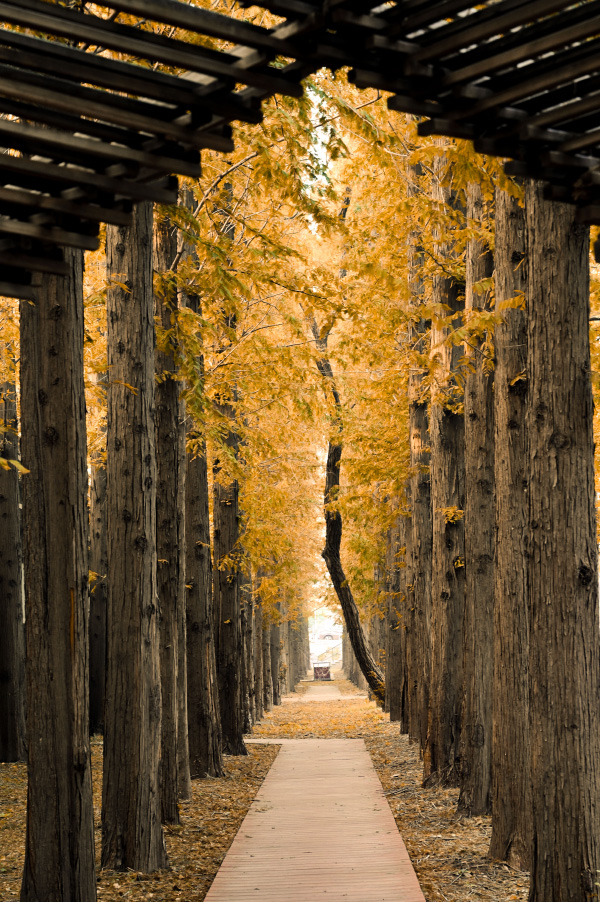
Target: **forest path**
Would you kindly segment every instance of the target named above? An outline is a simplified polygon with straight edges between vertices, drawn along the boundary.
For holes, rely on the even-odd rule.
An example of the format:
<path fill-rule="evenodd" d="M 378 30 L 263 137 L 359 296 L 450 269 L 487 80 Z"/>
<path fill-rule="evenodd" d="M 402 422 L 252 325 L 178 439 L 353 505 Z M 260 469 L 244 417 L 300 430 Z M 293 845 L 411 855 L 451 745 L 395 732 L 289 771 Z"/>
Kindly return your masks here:
<path fill-rule="evenodd" d="M 424 902 L 424 897 L 363 739 L 272 739 L 271 742 L 281 742 L 281 749 L 226 856 L 205 902 L 248 902 L 251 898 L 267 902 L 312 902 L 316 899 L 325 899 L 329 902 Z M 308 694 L 318 699 L 319 684 L 309 684 Z"/>
<path fill-rule="evenodd" d="M 312 681 L 308 680 L 302 684 L 307 687 L 305 694 L 293 694 L 282 697 L 282 704 L 293 703 L 297 703 L 302 704 L 315 701 L 340 701 L 345 698 L 335 684 L 335 681 Z"/>

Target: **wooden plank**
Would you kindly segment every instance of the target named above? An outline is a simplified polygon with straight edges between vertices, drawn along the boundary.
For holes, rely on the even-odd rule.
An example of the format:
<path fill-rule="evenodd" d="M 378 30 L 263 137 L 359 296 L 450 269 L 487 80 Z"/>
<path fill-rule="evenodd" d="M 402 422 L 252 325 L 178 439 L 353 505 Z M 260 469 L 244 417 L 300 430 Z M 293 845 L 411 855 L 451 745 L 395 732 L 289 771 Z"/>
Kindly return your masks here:
<path fill-rule="evenodd" d="M 444 87 L 450 87 L 491 74 L 507 66 L 513 66 L 522 61 L 530 59 L 543 53 L 563 47 L 569 43 L 583 40 L 597 35 L 600 30 L 600 16 L 596 16 L 572 26 L 554 30 L 552 34 L 539 38 L 526 41 L 519 45 L 518 49 L 513 48 L 496 53 L 490 53 L 494 48 L 494 44 L 489 46 L 488 56 L 476 63 L 462 67 L 446 74 L 443 79 Z M 494 42 L 502 47 L 503 41 Z"/>
<path fill-rule="evenodd" d="M 48 189 L 48 183 L 54 182 L 65 187 L 82 187 L 94 188 L 101 192 L 106 191 L 115 196 L 121 195 L 136 200 L 151 200 L 158 203 L 175 203 L 177 199 L 177 181 L 175 177 L 167 177 L 148 185 L 129 180 L 113 178 L 76 167 L 59 166 L 53 163 L 13 156 L 6 154 L 0 154 L 0 172 L 11 173 L 11 179 L 17 179 L 16 185 L 23 184 L 17 180 L 20 176 L 38 178 L 40 183 Z"/>
<path fill-rule="evenodd" d="M 600 0 L 588 0 L 581 7 L 569 8 L 564 11 L 534 22 L 530 25 L 501 35 L 501 37 L 481 42 L 468 48 L 458 45 L 458 52 L 444 58 L 443 64 L 444 68 L 453 71 L 485 60 L 495 53 L 513 50 L 518 53 L 523 44 L 534 39 L 540 39 L 587 21 L 600 13 Z M 487 7 L 490 15 L 494 15 L 494 7 Z"/>
<path fill-rule="evenodd" d="M 22 284 L 14 282 L 4 281 L 0 281 L 0 297 L 4 297 L 35 301 L 36 297 L 35 293 L 35 289 L 28 284 Z"/>
<path fill-rule="evenodd" d="M 48 229 L 33 223 L 16 220 L 0 215 L 0 233 L 28 237 L 55 244 L 68 246 L 86 250 L 96 250 L 99 246 L 99 241 L 96 237 L 79 234 L 56 227 Z"/>
<path fill-rule="evenodd" d="M 424 902 L 424 898 L 380 783 L 362 740 L 285 740 L 206 897 L 206 902 L 238 902 L 252 898 L 292 902 L 324 898 L 331 902 Z M 310 695 L 316 684 L 309 684 Z"/>
<path fill-rule="evenodd" d="M 219 38 L 247 46 L 270 51 L 274 54 L 295 57 L 297 50 L 294 46 L 286 44 L 273 36 L 273 31 L 256 25 L 173 0 L 111 0 L 107 2 L 103 1 L 99 5 L 126 12 L 138 14 L 144 18 L 169 24 L 181 29 Z"/>
<path fill-rule="evenodd" d="M 17 251 L 6 251 L 0 250 L 0 264 L 2 267 L 11 266 L 24 269 L 28 271 L 59 275 L 67 275 L 69 271 L 69 265 L 63 260 L 42 256 L 35 254 L 28 254 Z"/>
<path fill-rule="evenodd" d="M 68 8 L 56 6 L 49 13 L 48 4 L 35 0 L 24 0 L 18 3 L 6 0 L 0 4 L 0 20 L 47 33 L 105 47 L 116 51 L 152 61 L 159 61 L 174 67 L 225 79 L 232 85 L 238 81 L 286 94 L 301 96 L 301 87 L 287 82 L 281 74 L 281 70 L 273 69 L 273 75 L 243 67 L 236 56 L 190 45 L 172 38 L 141 31 L 130 26 L 82 14 Z"/>
<path fill-rule="evenodd" d="M 554 88 L 572 82 L 576 78 L 596 71 L 598 67 L 598 56 L 600 49 L 600 41 L 593 40 L 585 43 L 582 56 L 580 48 L 576 48 L 579 59 L 562 65 L 556 59 L 554 67 L 545 60 L 542 73 L 535 75 L 535 66 L 527 67 L 530 71 L 516 69 L 515 82 L 508 87 L 495 89 L 491 84 L 487 98 L 475 103 L 468 113 L 472 116 L 506 105 L 543 91 L 550 91 Z M 458 91 L 458 96 L 469 97 L 468 86 Z M 552 102 L 549 95 L 548 100 L 549 107 Z M 564 61 L 566 54 L 560 62 Z"/>
<path fill-rule="evenodd" d="M 123 208 L 123 204 L 116 206 L 104 206 L 86 203 L 82 200 L 77 202 L 67 200 L 67 199 L 11 187 L 0 186 L 0 202 L 11 208 L 16 207 L 31 212 L 31 210 L 55 212 L 78 218 L 95 222 L 103 222 L 125 226 L 131 224 L 131 211 Z M 110 199 L 107 194 L 104 199 L 107 203 Z M 126 207 L 130 208 L 132 204 L 128 203 Z"/>
<path fill-rule="evenodd" d="M 480 14 L 476 13 L 457 22 L 454 27 L 450 26 L 439 29 L 440 39 L 417 51 L 414 59 L 420 63 L 432 60 L 438 60 L 448 54 L 456 51 L 457 45 L 468 46 L 530 22 L 538 17 L 552 14 L 570 5 L 573 0 L 531 0 L 527 3 L 498 3 L 494 5 L 492 15 L 485 15 L 486 9 Z M 508 11 L 503 12 L 504 7 L 508 7 Z"/>
<path fill-rule="evenodd" d="M 201 177 L 201 168 L 199 162 L 184 161 L 120 145 L 89 139 L 48 128 L 43 128 L 7 120 L 0 120 L 0 141 L 5 142 L 5 146 L 31 153 L 59 153 L 63 161 L 75 161 L 96 168 L 100 160 L 136 163 L 163 173 L 174 173 L 196 178 Z"/>

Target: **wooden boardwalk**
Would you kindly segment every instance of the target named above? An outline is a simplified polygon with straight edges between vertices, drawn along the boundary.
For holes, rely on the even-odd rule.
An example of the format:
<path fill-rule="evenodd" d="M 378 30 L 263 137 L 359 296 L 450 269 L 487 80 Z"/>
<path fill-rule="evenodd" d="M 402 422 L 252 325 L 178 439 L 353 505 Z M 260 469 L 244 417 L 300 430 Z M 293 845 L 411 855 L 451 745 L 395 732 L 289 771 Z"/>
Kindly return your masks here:
<path fill-rule="evenodd" d="M 282 747 L 231 847 L 206 898 L 206 902 L 247 902 L 254 899 L 269 902 L 312 902 L 319 899 L 328 902 L 426 902 L 363 740 L 343 739 L 280 740 Z"/>

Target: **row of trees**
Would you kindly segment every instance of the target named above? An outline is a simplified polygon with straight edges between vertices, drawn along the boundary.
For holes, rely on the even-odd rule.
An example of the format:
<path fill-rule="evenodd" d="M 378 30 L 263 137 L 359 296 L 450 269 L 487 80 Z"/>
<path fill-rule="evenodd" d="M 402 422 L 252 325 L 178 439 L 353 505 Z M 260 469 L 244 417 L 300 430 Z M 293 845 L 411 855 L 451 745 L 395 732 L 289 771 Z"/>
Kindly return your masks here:
<path fill-rule="evenodd" d="M 587 237 L 569 208 L 544 204 L 535 185 L 524 192 L 464 144 L 418 141 L 411 117 L 390 116 L 377 92 L 361 96 L 339 79 L 320 72 L 301 103 L 271 101 L 263 127 L 240 127 L 231 159 L 205 153 L 203 182 L 188 186 L 177 208 L 154 211 L 140 205 L 131 231 L 108 227 L 105 267 L 88 258 L 86 283 L 76 254 L 68 283 L 49 280 L 41 287 L 37 306 L 22 304 L 20 357 L 23 476 L 29 694 L 30 824 L 24 898 L 36 898 L 31 864 L 53 874 L 48 887 L 62 898 L 93 898 L 93 851 L 90 825 L 87 708 L 87 451 L 92 474 L 92 662 L 102 651 L 102 574 L 107 573 L 107 703 L 99 704 L 102 668 L 91 664 L 94 724 L 105 710 L 103 864 L 141 869 L 163 866 L 161 820 L 176 817 L 177 792 L 188 784 L 184 738 L 189 739 L 192 773 L 220 771 L 215 709 L 220 705 L 224 748 L 240 753 L 264 659 L 279 650 L 278 624 L 300 619 L 301 603 L 322 589 L 323 486 L 329 552 L 344 566 L 338 585 L 378 627 L 390 606 L 387 664 L 380 655 L 380 630 L 374 628 L 365 677 L 385 668 L 387 705 L 423 751 L 426 781 L 459 782 L 461 813 L 493 812 L 492 854 L 533 866 L 533 900 L 593 898 L 597 618 L 591 393 L 589 379 Z M 9 362 L 18 355 L 17 320 L 8 306 L 3 384 L 14 385 Z M 43 776 L 61 786 L 51 831 Z M 64 825 L 73 823 L 61 867 L 52 862 Z M 365 655 L 356 617 L 349 624 L 359 659 Z M 297 672 L 307 662 L 290 651 Z"/>
<path fill-rule="evenodd" d="M 66 280 L 50 279 L 38 286 L 36 304 L 21 304 L 19 340 L 22 485 L 27 648 L 27 752 L 29 776 L 27 846 L 22 899 L 93 899 L 96 893 L 89 743 L 88 449 L 92 451 L 92 710 L 105 735 L 102 813 L 102 862 L 105 867 L 150 871 L 167 865 L 161 824 L 178 820 L 177 799 L 189 792 L 189 777 L 222 774 L 222 753 L 244 754 L 243 734 L 258 715 L 306 672 L 308 633 L 298 594 L 298 566 L 279 557 L 306 510 L 290 518 L 291 525 L 270 547 L 260 540 L 266 526 L 252 519 L 252 491 L 259 493 L 260 475 L 240 502 L 236 473 L 242 459 L 257 447 L 246 447 L 236 400 L 247 385 L 234 374 L 206 400 L 206 320 L 193 279 L 198 269 L 199 235 L 190 233 L 190 196 L 183 196 L 181 210 L 157 211 L 155 229 L 150 205 L 139 205 L 130 228 L 109 227 L 106 236 L 106 290 L 98 297 L 91 283 L 85 310 L 82 254 L 67 252 L 72 272 Z M 232 292 L 218 291 L 212 359 L 217 373 L 236 349 L 239 328 L 255 329 L 226 307 Z M 211 228 L 228 242 L 230 255 L 221 252 L 219 273 L 231 274 L 235 234 L 225 203 L 233 204 L 233 189 L 211 198 Z M 108 356 L 88 388 L 91 410 L 86 422 L 84 349 Z M 3 617 L 17 628 L 22 619 L 20 588 L 3 600 Z M 282 473 L 267 471 L 272 448 L 265 448 L 262 488 L 276 492 Z M 17 519 L 4 544 L 21 574 Z M 13 488 L 14 512 L 19 512 L 15 469 L 10 463 L 1 476 Z M 15 691 L 22 658 L 14 648 L 7 663 Z M 242 295 L 239 305 L 249 308 L 261 301 Z M 215 415 L 209 426 L 204 420 L 203 405 Z M 202 198 L 203 186 L 195 186 L 194 205 Z M 246 435 L 255 425 L 246 411 Z"/>
<path fill-rule="evenodd" d="M 445 220 L 433 229 L 433 248 L 420 231 L 407 234 L 406 255 L 414 312 L 408 330 L 414 356 L 408 378 L 410 467 L 404 489 L 394 499 L 399 515 L 387 533 L 386 582 L 382 595 L 389 599 L 386 695 L 391 715 L 423 750 L 424 784 L 459 785 L 458 813 L 466 816 L 492 813 L 491 855 L 532 871 L 530 900 L 596 898 L 598 811 L 598 589 L 592 397 L 589 334 L 589 230 L 577 223 L 574 208 L 547 203 L 538 184 L 482 194 L 483 179 L 464 185 L 455 149 L 438 145 L 429 173 L 412 171 L 416 190 L 422 190 L 424 176 Z M 428 278 L 426 258 L 435 259 L 436 270 Z"/>

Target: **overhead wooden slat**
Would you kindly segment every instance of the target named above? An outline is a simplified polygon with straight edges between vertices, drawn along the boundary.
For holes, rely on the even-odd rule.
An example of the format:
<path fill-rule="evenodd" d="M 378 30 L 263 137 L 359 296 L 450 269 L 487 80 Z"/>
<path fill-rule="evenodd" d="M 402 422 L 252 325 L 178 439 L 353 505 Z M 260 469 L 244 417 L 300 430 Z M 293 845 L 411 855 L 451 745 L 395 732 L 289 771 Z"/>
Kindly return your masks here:
<path fill-rule="evenodd" d="M 35 301 L 35 291 L 29 284 L 21 284 L 16 282 L 0 281 L 0 297 L 10 297 L 18 299 Z"/>
<path fill-rule="evenodd" d="M 134 27 L 82 14 L 64 7 L 56 7 L 48 12 L 48 4 L 34 0 L 21 0 L 17 3 L 0 2 L 0 19 L 10 23 L 91 44 L 98 45 L 139 58 L 152 59 L 173 67 L 227 79 L 232 85 L 237 81 L 262 87 L 273 92 L 285 94 L 288 90 L 294 92 L 293 96 L 298 96 L 298 88 L 281 77 L 273 67 L 272 74 L 261 71 L 255 72 L 249 67 L 253 60 L 241 60 L 232 54 L 215 52 L 207 48 L 191 46 L 182 41 L 149 32 L 142 32 Z M 258 63 L 265 58 L 259 55 Z"/>
<path fill-rule="evenodd" d="M 46 128 L 42 128 L 6 120 L 0 120 L 0 143 L 31 154 L 48 152 L 53 155 L 59 154 L 64 161 L 90 165 L 94 168 L 100 161 L 104 163 L 113 162 L 132 163 L 148 167 L 162 173 L 175 173 L 197 178 L 201 176 L 201 169 L 199 164 L 147 152 L 118 144 L 110 144 L 97 140 L 92 140 Z"/>
<path fill-rule="evenodd" d="M 69 167 L 7 154 L 0 154 L 0 174 L 8 173 L 15 184 L 22 184 L 17 180 L 22 176 L 26 182 L 30 178 L 37 180 L 38 185 L 56 183 L 57 186 L 90 187 L 101 192 L 106 191 L 115 196 L 123 195 L 138 201 L 149 200 L 159 203 L 174 203 L 177 198 L 177 180 L 173 177 L 166 177 L 148 185 L 139 183 L 133 180 L 118 179 L 78 167 Z"/>
<path fill-rule="evenodd" d="M 414 58 L 419 62 L 426 62 L 456 51 L 457 43 L 466 47 L 524 24 L 540 16 L 550 15 L 572 4 L 573 0 L 532 0 L 532 2 L 515 4 L 507 3 L 508 11 L 504 12 L 504 6 L 502 2 L 495 4 L 494 15 L 487 15 L 487 10 L 457 21 L 447 28 L 442 29 L 443 35 L 438 41 L 418 51 Z"/>
<path fill-rule="evenodd" d="M 123 226 L 129 225 L 131 221 L 131 213 L 126 209 L 132 205 L 129 201 L 113 206 L 86 203 L 82 200 L 75 202 L 62 197 L 57 197 L 17 188 L 0 185 L 0 207 L 21 208 L 25 211 L 47 211 L 51 213 L 61 214 L 95 222 L 103 222 Z M 103 199 L 105 203 L 110 200 L 110 196 L 104 193 Z"/>
<path fill-rule="evenodd" d="M 23 236 L 66 246 L 87 250 L 95 250 L 100 246 L 97 237 L 87 236 L 57 228 L 48 229 L 30 222 L 24 222 L 0 215 L 0 233 Z"/>
<path fill-rule="evenodd" d="M 273 37 L 272 31 L 256 25 L 218 14 L 214 12 L 171 0 L 111 0 L 111 2 L 103 2 L 99 5 L 126 12 L 139 14 L 145 18 L 164 23 L 183 29 L 237 43 L 293 56 L 294 48 L 286 46 Z"/>
<path fill-rule="evenodd" d="M 596 37 L 600 32 L 600 15 L 594 17 L 571 27 L 555 31 L 551 34 L 522 44 L 517 51 L 513 48 L 502 52 L 490 55 L 485 59 L 479 62 L 448 73 L 443 80 L 445 87 L 449 87 L 490 74 L 509 65 L 513 65 L 557 48 L 592 37 Z"/>
<path fill-rule="evenodd" d="M 69 264 L 61 260 L 40 256 L 36 254 L 31 254 L 21 253 L 17 251 L 6 251 L 0 250 L 0 266 L 4 267 L 10 266 L 27 269 L 33 272 L 37 272 L 58 275 L 67 275 L 69 271 Z"/>
<path fill-rule="evenodd" d="M 206 147 L 223 152 L 232 151 L 231 121 L 261 121 L 260 101 L 276 92 L 300 97 L 302 78 L 321 66 L 348 67 L 355 85 L 394 92 L 388 105 L 424 119 L 418 131 L 472 138 L 478 150 L 516 158 L 512 170 L 546 180 L 549 195 L 580 205 L 588 218 L 600 214 L 598 170 L 600 166 L 600 0 L 495 0 L 475 5 L 467 0 L 399 0 L 385 5 L 377 0 L 266 0 L 263 6 L 286 20 L 270 29 L 177 0 L 101 0 L 106 17 L 41 0 L 0 0 L 0 116 L 0 140 L 10 152 L 0 157 L 0 211 L 5 239 L 0 240 L 0 263 L 13 254 L 18 261 L 6 283 L 26 284 L 27 266 L 61 268 L 53 247 L 67 234 L 89 243 L 100 221 L 128 220 L 128 205 L 141 199 L 174 202 L 177 182 L 165 179 L 164 173 L 199 174 L 196 151 Z M 159 25 L 158 29 L 119 22 L 112 13 L 125 13 Z M 222 42 L 221 50 L 202 42 L 202 36 Z M 84 49 L 101 48 L 119 55 L 119 59 Z"/>

